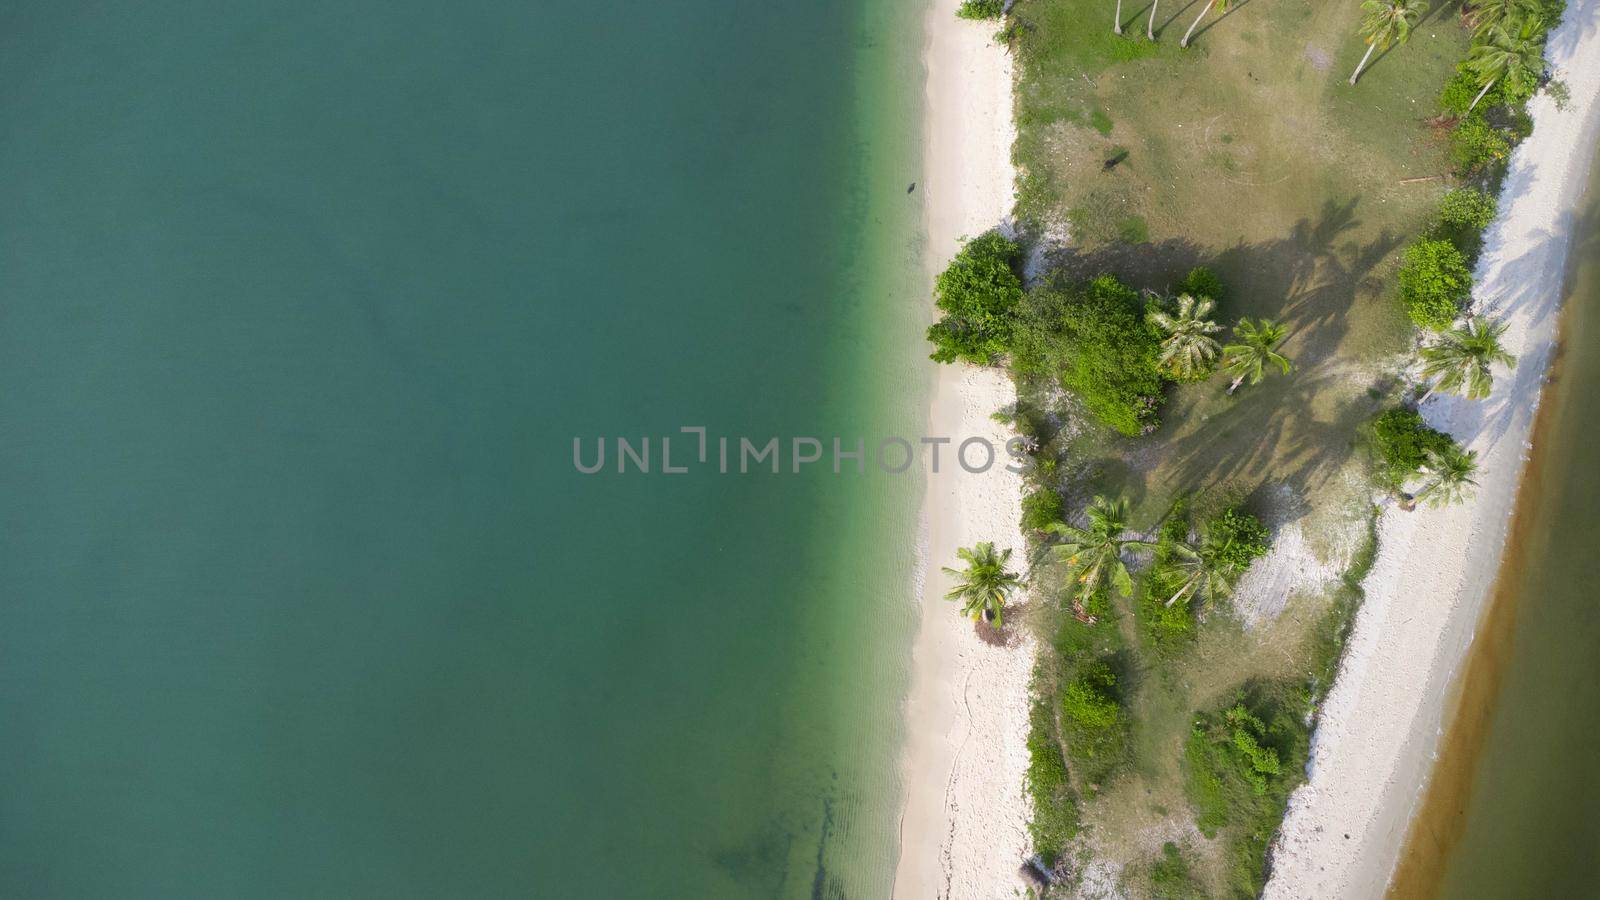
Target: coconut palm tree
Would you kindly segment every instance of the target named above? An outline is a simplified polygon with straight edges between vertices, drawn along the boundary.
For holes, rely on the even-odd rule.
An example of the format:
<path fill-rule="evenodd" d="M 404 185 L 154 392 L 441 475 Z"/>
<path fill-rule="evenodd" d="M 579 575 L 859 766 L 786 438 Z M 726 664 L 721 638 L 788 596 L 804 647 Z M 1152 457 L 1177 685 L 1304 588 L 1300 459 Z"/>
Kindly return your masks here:
<path fill-rule="evenodd" d="M 1159 4 L 1159 0 L 1152 0 L 1150 15 L 1147 24 L 1147 38 L 1153 42 L 1155 38 L 1153 29 L 1154 21 L 1156 17 L 1156 12 Z"/>
<path fill-rule="evenodd" d="M 1254 323 L 1246 316 L 1234 328 L 1235 343 L 1224 346 L 1223 368 L 1236 377 L 1226 392 L 1232 394 L 1247 378 L 1253 386 L 1263 380 L 1267 363 L 1276 366 L 1285 374 L 1291 370 L 1291 360 L 1275 351 L 1286 335 L 1284 326 L 1264 318 Z"/>
<path fill-rule="evenodd" d="M 1121 16 L 1122 0 L 1117 0 L 1113 30 L 1115 34 L 1120 35 L 1122 34 Z"/>
<path fill-rule="evenodd" d="M 1476 35 L 1483 35 L 1491 28 L 1507 22 L 1519 20 L 1540 14 L 1540 5 L 1538 0 L 1476 0 L 1464 10 Z"/>
<path fill-rule="evenodd" d="M 1457 446 L 1452 445 L 1442 451 L 1429 449 L 1426 453 L 1426 461 L 1423 467 L 1424 484 L 1410 499 L 1407 508 L 1414 508 L 1417 502 L 1426 499 L 1430 506 L 1437 508 L 1460 502 L 1470 497 L 1477 484 L 1472 477 L 1477 471 L 1476 451 L 1464 451 Z"/>
<path fill-rule="evenodd" d="M 1423 401 L 1438 391 L 1457 394 L 1470 399 L 1483 399 L 1489 395 L 1493 386 L 1492 366 L 1498 363 L 1510 368 L 1515 366 L 1516 358 L 1503 348 L 1500 339 L 1506 329 L 1505 325 L 1482 316 L 1474 316 L 1463 325 L 1444 332 L 1435 343 L 1420 350 L 1423 361 L 1422 375 L 1431 384 Z"/>
<path fill-rule="evenodd" d="M 1157 366 L 1166 374 L 1176 381 L 1192 381 L 1209 374 L 1220 349 L 1220 343 L 1209 335 L 1221 331 L 1221 326 L 1207 318 L 1216 305 L 1210 298 L 1198 298 L 1185 294 L 1178 297 L 1176 314 L 1155 308 L 1148 313 L 1147 320 L 1166 335 L 1162 342 Z"/>
<path fill-rule="evenodd" d="M 1369 47 L 1349 80 L 1350 85 L 1355 85 L 1361 73 L 1375 49 L 1388 47 L 1392 44 L 1404 44 L 1408 40 L 1412 28 L 1428 8 L 1427 0 L 1365 0 L 1361 7 L 1367 12 L 1359 29 Z"/>
<path fill-rule="evenodd" d="M 1107 585 L 1115 588 L 1121 596 L 1127 596 L 1132 591 L 1132 580 L 1121 554 L 1127 548 L 1149 548 L 1154 544 L 1133 538 L 1125 533 L 1126 501 L 1097 496 L 1085 512 L 1088 525 L 1082 528 L 1058 522 L 1051 525 L 1048 530 L 1065 538 L 1064 542 L 1051 548 L 1056 556 L 1064 560 L 1077 585 L 1072 595 L 1074 613 L 1081 617 L 1085 615 L 1083 601 Z"/>
<path fill-rule="evenodd" d="M 1543 19 L 1536 15 L 1509 18 L 1483 30 L 1477 37 L 1466 62 L 1466 69 L 1483 84 L 1468 110 L 1469 114 L 1494 85 L 1502 82 L 1518 94 L 1531 92 L 1546 66 L 1542 53 Z"/>
<path fill-rule="evenodd" d="M 1214 7 L 1220 12 L 1226 12 L 1228 0 L 1207 0 L 1207 2 L 1180 41 L 1180 47 L 1187 48 L 1194 31 L 1199 24 Z"/>
<path fill-rule="evenodd" d="M 1172 606 L 1181 600 L 1186 600 L 1199 596 L 1211 601 L 1225 597 L 1232 591 L 1234 580 L 1238 574 L 1237 566 L 1225 561 L 1224 555 L 1233 538 L 1225 542 L 1217 541 L 1214 537 L 1208 536 L 1197 545 L 1193 546 L 1181 541 L 1170 545 L 1174 555 L 1173 566 L 1183 576 L 1177 591 L 1166 601 L 1166 606 Z"/>
<path fill-rule="evenodd" d="M 976 621 L 983 617 L 989 619 L 992 627 L 998 629 L 1003 625 L 1003 609 L 1010 596 L 1026 585 L 1019 577 L 1006 568 L 1013 551 L 1009 549 L 997 553 L 992 542 L 981 542 L 974 548 L 959 548 L 957 556 L 968 563 L 964 571 L 943 567 L 943 571 L 958 579 L 955 585 L 946 595 L 946 599 L 963 602 L 961 613 Z"/>

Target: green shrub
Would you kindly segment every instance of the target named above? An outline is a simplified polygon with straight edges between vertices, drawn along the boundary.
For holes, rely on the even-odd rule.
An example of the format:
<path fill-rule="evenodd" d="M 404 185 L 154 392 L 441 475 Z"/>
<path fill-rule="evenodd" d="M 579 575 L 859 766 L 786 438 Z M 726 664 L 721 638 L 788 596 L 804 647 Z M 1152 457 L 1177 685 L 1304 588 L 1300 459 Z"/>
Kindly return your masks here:
<path fill-rule="evenodd" d="M 1256 559 L 1266 554 L 1270 546 L 1270 532 L 1258 517 L 1236 506 L 1232 506 L 1225 509 L 1206 524 L 1205 530 L 1208 537 L 1225 545 L 1219 553 L 1219 559 L 1225 564 L 1242 573 Z"/>
<path fill-rule="evenodd" d="M 1063 695 L 1063 713 L 1068 723 L 1076 730 L 1102 730 L 1116 727 L 1120 722 L 1120 707 L 1114 694 L 1116 681 L 1115 675 L 1105 663 L 1097 661 L 1085 665 L 1078 675 L 1068 686 Z"/>
<path fill-rule="evenodd" d="M 1436 330 L 1449 328 L 1470 297 L 1472 282 L 1464 254 L 1449 242 L 1441 239 L 1423 239 L 1406 249 L 1398 276 L 1400 296 L 1412 321 L 1421 326 Z"/>
<path fill-rule="evenodd" d="M 1062 724 L 1068 756 L 1080 779 L 1080 784 L 1086 785 L 1091 794 L 1123 764 L 1127 755 L 1127 722 L 1118 697 L 1116 676 L 1104 660 L 1094 659 L 1081 664 L 1063 692 L 1061 702 Z"/>
<path fill-rule="evenodd" d="M 1282 818 L 1289 792 L 1298 781 L 1309 743 L 1303 694 L 1289 683 L 1256 684 L 1239 692 L 1218 711 L 1198 714 L 1185 748 L 1186 787 L 1202 833 L 1211 838 L 1221 837 L 1227 862 L 1226 882 L 1231 896 L 1258 897 L 1264 876 L 1266 843 Z"/>
<path fill-rule="evenodd" d="M 1015 338 L 1015 365 L 1023 373 L 1056 375 L 1063 387 L 1075 394 L 1091 414 L 1103 424 L 1131 436 L 1155 430 L 1162 383 L 1156 369 L 1159 352 L 1158 336 L 1146 322 L 1138 294 L 1111 276 L 1102 276 L 1084 284 L 1054 283 L 1031 290 L 1020 304 Z"/>
<path fill-rule="evenodd" d="M 1219 301 L 1223 299 L 1225 291 L 1222 281 L 1213 271 L 1208 268 L 1201 266 L 1191 270 L 1179 284 L 1177 292 L 1197 297 L 1205 297 Z"/>
<path fill-rule="evenodd" d="M 1373 447 L 1378 460 L 1378 479 L 1388 488 L 1398 490 L 1405 482 L 1419 473 L 1429 451 L 1444 452 L 1455 446 L 1455 441 L 1447 434 L 1428 427 L 1416 410 L 1396 407 L 1381 414 L 1374 421 L 1372 427 Z"/>
<path fill-rule="evenodd" d="M 1021 256 L 1021 247 L 997 232 L 991 232 L 967 243 L 937 280 L 935 288 L 936 306 L 946 314 L 928 330 L 927 337 L 936 347 L 930 358 L 942 363 L 960 360 L 980 365 L 988 365 L 1009 349 L 1013 326 L 1013 313 L 1023 294 L 1021 282 L 1015 270 Z"/>
<path fill-rule="evenodd" d="M 1146 570 L 1141 581 L 1138 618 L 1151 645 L 1157 653 L 1169 654 L 1181 648 L 1194 636 L 1195 621 L 1192 600 L 1168 605 L 1167 601 L 1180 590 L 1185 579 L 1183 573 L 1175 567 L 1176 557 L 1173 545 L 1187 540 L 1190 527 L 1187 498 L 1181 498 L 1174 503 L 1160 529 L 1151 564 Z"/>
<path fill-rule="evenodd" d="M 1472 175 L 1491 165 L 1497 166 L 1504 163 L 1509 157 L 1511 150 L 1510 140 L 1502 131 L 1492 126 L 1481 116 L 1474 114 L 1461 122 L 1451 131 L 1449 139 L 1449 155 L 1456 172 L 1464 177 Z"/>
<path fill-rule="evenodd" d="M 1480 191 L 1468 188 L 1460 188 L 1449 191 L 1440 201 L 1439 220 L 1442 225 L 1481 231 L 1492 223 L 1497 213 L 1497 198 Z"/>
<path fill-rule="evenodd" d="M 959 18 L 971 20 L 991 20 L 1000 18 L 1004 11 L 1004 0 L 963 0 L 956 13 Z"/>
<path fill-rule="evenodd" d="M 1497 212 L 1497 201 L 1493 196 L 1484 192 L 1468 188 L 1458 188 L 1447 193 L 1442 199 L 1436 221 L 1432 232 L 1434 236 L 1448 240 L 1460 250 L 1468 260 L 1475 260 L 1482 247 L 1484 229 L 1492 222 Z"/>
<path fill-rule="evenodd" d="M 1464 70 L 1459 70 L 1455 76 L 1448 82 L 1441 93 L 1439 102 L 1442 111 L 1450 116 L 1459 117 L 1465 116 L 1482 87 L 1474 75 Z M 1485 95 L 1473 112 L 1504 105 L 1507 101 L 1503 85 L 1496 83 Z"/>
<path fill-rule="evenodd" d="M 1043 531 L 1050 525 L 1063 520 L 1063 502 L 1059 493 L 1050 487 L 1041 487 L 1028 494 L 1022 501 L 1022 525 L 1025 531 Z"/>
<path fill-rule="evenodd" d="M 1029 763 L 1026 778 L 1026 787 L 1033 806 L 1029 827 L 1035 850 L 1050 864 L 1054 864 L 1078 830 L 1077 810 L 1060 744 L 1055 737 L 1050 709 L 1043 701 L 1037 701 L 1030 710 L 1030 727 L 1028 739 Z"/>

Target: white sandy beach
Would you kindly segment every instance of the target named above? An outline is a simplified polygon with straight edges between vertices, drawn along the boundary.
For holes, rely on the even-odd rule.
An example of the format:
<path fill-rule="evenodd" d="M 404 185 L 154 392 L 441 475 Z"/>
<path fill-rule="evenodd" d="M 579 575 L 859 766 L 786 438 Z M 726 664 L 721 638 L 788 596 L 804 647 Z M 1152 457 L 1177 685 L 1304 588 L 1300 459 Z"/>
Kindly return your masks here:
<path fill-rule="evenodd" d="M 1274 850 L 1266 898 L 1361 898 L 1382 897 L 1429 775 L 1454 677 L 1471 642 L 1498 570 L 1546 368 L 1554 346 L 1561 289 L 1573 223 L 1600 135 L 1600 0 L 1570 0 L 1564 20 L 1550 36 L 1548 57 L 1571 90 L 1571 105 L 1560 111 L 1547 95 L 1532 100 L 1535 133 L 1515 151 L 1500 202 L 1502 214 L 1490 230 L 1477 273 L 1477 308 L 1507 322 L 1506 345 L 1520 360 L 1515 372 L 1498 375 L 1493 396 L 1482 402 L 1442 396 L 1429 400 L 1422 412 L 1432 426 L 1448 431 L 1480 456 L 1476 499 L 1445 510 L 1387 508 L 1380 521 L 1380 549 L 1339 675 L 1323 707 L 1313 743 L 1309 783 L 1296 791 Z"/>
<path fill-rule="evenodd" d="M 928 474 L 924 513 L 927 570 L 913 655 L 913 680 L 906 710 L 908 738 L 902 764 L 905 799 L 894 895 L 910 899 L 1011 897 L 1024 884 L 1017 871 L 1030 846 L 1022 781 L 1026 772 L 1027 692 L 1035 652 L 1024 634 L 1010 647 L 989 646 L 944 597 L 950 582 L 939 568 L 956 565 L 956 549 L 986 540 L 1013 551 L 1017 570 L 1027 567 L 1019 526 L 1021 482 L 1000 464 L 980 476 L 959 471 L 947 458 L 940 474 Z M 993 39 L 996 24 L 961 21 L 954 16 L 957 0 L 936 0 L 928 13 L 925 64 L 928 70 L 925 169 L 929 264 L 937 271 L 956 252 L 962 236 L 974 236 L 1000 225 L 1011 213 L 1014 178 L 1009 156 L 1013 141 L 1011 61 Z M 1002 371 L 942 366 L 933 392 L 927 435 L 952 437 L 986 436 L 999 447 L 1011 436 L 989 416 L 1015 400 L 1013 385 Z"/>

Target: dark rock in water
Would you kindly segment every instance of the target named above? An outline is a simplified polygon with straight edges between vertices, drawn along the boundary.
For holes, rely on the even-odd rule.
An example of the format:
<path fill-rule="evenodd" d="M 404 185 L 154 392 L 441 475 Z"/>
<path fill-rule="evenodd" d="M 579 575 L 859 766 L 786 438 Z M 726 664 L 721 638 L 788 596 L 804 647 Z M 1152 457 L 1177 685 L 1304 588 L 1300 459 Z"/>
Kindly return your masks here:
<path fill-rule="evenodd" d="M 914 191 L 916 187 L 916 183 L 912 182 L 907 189 L 908 194 Z"/>

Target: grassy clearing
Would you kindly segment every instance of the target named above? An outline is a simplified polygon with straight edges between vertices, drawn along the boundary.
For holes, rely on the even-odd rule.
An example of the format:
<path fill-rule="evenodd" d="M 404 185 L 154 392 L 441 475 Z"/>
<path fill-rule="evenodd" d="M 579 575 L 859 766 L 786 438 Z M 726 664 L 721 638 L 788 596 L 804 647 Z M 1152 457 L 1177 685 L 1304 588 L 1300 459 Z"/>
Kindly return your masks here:
<path fill-rule="evenodd" d="M 1075 508 L 1096 492 L 1130 500 L 1129 527 L 1157 539 L 1181 498 L 1193 497 L 1189 520 L 1199 522 L 1237 501 L 1277 530 L 1297 526 L 1317 553 L 1347 566 L 1343 583 L 1289 600 L 1281 616 L 1247 632 L 1224 605 L 1165 608 L 1170 592 L 1146 567 L 1133 598 L 1107 597 L 1094 624 L 1053 612 L 1038 625 L 1055 649 L 1041 661 L 1034 735 L 1062 751 L 1075 846 L 1122 865 L 1124 887 L 1134 896 L 1253 896 L 1264 875 L 1264 849 L 1304 763 L 1310 705 L 1332 679 L 1373 550 L 1369 454 L 1363 426 L 1400 397 L 1394 361 L 1411 346 L 1412 328 L 1394 292 L 1403 246 L 1433 227 L 1451 180 L 1450 141 L 1428 121 L 1468 42 L 1453 3 L 1436 4 L 1405 46 L 1378 53 L 1355 89 L 1345 83 L 1365 47 L 1355 35 L 1360 5 L 1248 0 L 1201 25 L 1188 52 L 1176 45 L 1201 3 L 1162 3 L 1153 44 L 1143 37 L 1148 4 L 1124 5 L 1124 37 L 1100 26 L 1108 9 L 1090 0 L 1017 0 L 1018 217 L 1037 239 L 1067 229 L 1069 246 L 1049 249 L 1044 264 L 1080 281 L 1109 272 L 1133 287 L 1172 293 L 1201 264 L 1221 275 L 1219 321 L 1265 316 L 1287 324 L 1294 373 L 1225 395 L 1225 378 L 1169 387 L 1155 433 L 1127 438 L 1103 428 L 1059 429 L 1084 417 L 1043 380 L 1022 379 L 1021 416 L 1053 459 L 1037 480 L 1068 492 Z M 1084 693 L 1102 666 L 1115 677 L 1097 696 Z M 1114 708 L 1116 728 L 1083 730 L 1083 720 L 1105 721 Z"/>

